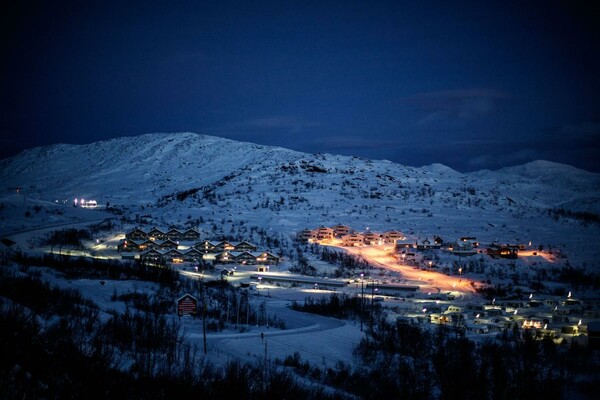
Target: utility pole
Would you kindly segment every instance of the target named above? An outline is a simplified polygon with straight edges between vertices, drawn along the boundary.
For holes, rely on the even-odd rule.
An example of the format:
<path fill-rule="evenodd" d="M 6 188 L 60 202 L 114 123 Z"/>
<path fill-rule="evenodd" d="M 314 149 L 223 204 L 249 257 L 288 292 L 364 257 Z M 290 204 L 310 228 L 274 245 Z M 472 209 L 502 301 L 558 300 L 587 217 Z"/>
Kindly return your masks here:
<path fill-rule="evenodd" d="M 203 314 L 202 318 L 203 324 L 203 337 L 204 353 L 206 356 L 207 352 L 207 348 L 206 329 L 206 308 L 207 310 L 206 303 L 206 291 L 203 283 L 202 287 L 203 295 Z"/>
<path fill-rule="evenodd" d="M 372 292 L 370 312 L 370 325 L 371 331 L 373 328 L 373 317 L 374 311 L 373 313 L 374 303 L 374 289 L 375 291 L 374 279 L 372 279 L 371 284 L 372 286 L 371 290 Z"/>
<path fill-rule="evenodd" d="M 364 285 L 363 274 L 361 274 L 361 289 L 360 308 L 360 327 L 361 333 L 363 330 L 363 307 L 364 289 Z"/>
<path fill-rule="evenodd" d="M 240 309 L 240 302 L 237 297 L 237 292 L 234 293 L 237 308 L 236 323 L 236 329 L 239 329 L 239 325 Z"/>

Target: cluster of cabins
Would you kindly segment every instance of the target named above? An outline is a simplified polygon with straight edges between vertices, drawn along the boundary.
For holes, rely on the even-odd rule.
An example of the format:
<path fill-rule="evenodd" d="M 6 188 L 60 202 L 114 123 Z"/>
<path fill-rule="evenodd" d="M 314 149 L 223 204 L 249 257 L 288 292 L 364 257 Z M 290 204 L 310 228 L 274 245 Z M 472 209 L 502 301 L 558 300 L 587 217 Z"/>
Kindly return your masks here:
<path fill-rule="evenodd" d="M 394 230 L 388 231 L 381 233 L 369 231 L 363 232 L 357 232 L 352 230 L 349 226 L 343 225 L 337 225 L 333 227 L 328 227 L 322 226 L 315 229 L 306 229 L 297 234 L 298 240 L 311 243 L 325 242 L 340 238 L 343 246 L 351 247 L 358 246 L 389 243 L 394 243 L 405 238 L 401 232 Z"/>
<path fill-rule="evenodd" d="M 443 325 L 462 330 L 468 333 L 481 334 L 501 331 L 517 327 L 532 332 L 534 337 L 541 339 L 546 338 L 558 340 L 587 333 L 587 325 L 582 323 L 582 319 L 595 317 L 595 314 L 586 314 L 583 309 L 583 303 L 578 300 L 569 298 L 565 300 L 546 299 L 542 300 L 493 302 L 493 304 L 467 304 L 463 306 L 450 305 L 445 309 L 438 303 L 423 303 L 419 314 L 409 314 L 398 317 L 398 322 L 405 323 L 419 323 L 428 322 L 432 324 Z"/>
<path fill-rule="evenodd" d="M 405 241 L 398 241 L 396 246 L 399 251 L 409 248 L 423 251 L 444 249 L 456 255 L 463 256 L 469 256 L 484 252 L 479 249 L 479 243 L 475 237 L 466 236 L 460 238 L 453 243 L 445 243 L 441 237 L 437 236 L 433 236 L 431 240 L 427 238 L 415 242 Z M 488 246 L 486 253 L 494 258 L 502 258 L 517 259 L 519 250 L 525 250 L 524 244 L 503 244 L 495 242 Z"/>
<path fill-rule="evenodd" d="M 125 238 L 118 246 L 118 251 L 122 253 L 124 258 L 133 258 L 138 254 L 141 261 L 150 262 L 167 262 L 174 263 L 208 261 L 221 264 L 279 264 L 280 258 L 268 251 L 259 252 L 256 246 L 246 241 L 237 242 L 223 241 L 215 242 L 206 240 L 201 241 L 199 232 L 193 228 L 183 231 L 172 229 L 166 232 L 156 228 L 147 232 L 139 228 L 125 233 Z"/>

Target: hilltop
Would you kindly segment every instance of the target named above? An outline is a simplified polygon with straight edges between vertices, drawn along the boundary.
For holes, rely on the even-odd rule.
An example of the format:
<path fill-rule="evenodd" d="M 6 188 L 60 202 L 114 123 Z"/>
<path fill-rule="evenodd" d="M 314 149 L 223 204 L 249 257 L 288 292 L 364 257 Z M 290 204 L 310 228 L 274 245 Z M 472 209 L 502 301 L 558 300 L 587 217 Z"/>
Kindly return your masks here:
<path fill-rule="evenodd" d="M 4 207 L 17 213 L 18 207 L 70 205 L 74 198 L 94 199 L 102 206 L 118 207 L 128 216 L 150 215 L 153 223 L 162 226 L 173 224 L 198 225 L 212 223 L 212 228 L 226 233 L 231 226 L 243 224 L 262 228 L 290 237 L 303 228 L 342 223 L 360 231 L 368 227 L 372 230 L 399 229 L 410 238 L 440 235 L 451 241 L 462 235 L 475 235 L 482 241 L 516 241 L 560 247 L 577 261 L 592 263 L 600 254 L 589 245 L 597 233 L 600 210 L 600 175 L 576 169 L 571 166 L 541 161 L 495 171 L 481 171 L 462 174 L 439 163 L 418 168 L 385 161 L 328 154 L 311 154 L 192 133 L 172 133 L 126 137 L 84 145 L 60 144 L 29 149 L 14 157 L 0 161 L 0 180 L 5 194 L 2 199 Z M 0 231 L 8 232 L 28 225 L 20 221 L 12 225 L 8 210 L 1 222 Z M 26 222 L 35 225 L 35 215 Z"/>

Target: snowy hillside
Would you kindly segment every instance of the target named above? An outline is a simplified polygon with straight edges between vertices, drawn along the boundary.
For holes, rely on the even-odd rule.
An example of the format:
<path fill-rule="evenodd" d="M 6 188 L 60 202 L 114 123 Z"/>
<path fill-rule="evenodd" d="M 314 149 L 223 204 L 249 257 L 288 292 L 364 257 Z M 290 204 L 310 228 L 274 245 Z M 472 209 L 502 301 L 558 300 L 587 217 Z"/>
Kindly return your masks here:
<path fill-rule="evenodd" d="M 290 235 L 304 228 L 343 223 L 357 230 L 401 230 L 410 238 L 440 235 L 450 241 L 464 235 L 477 236 L 480 241 L 532 242 L 536 244 L 558 246 L 585 261 L 592 262 L 600 255 L 597 250 L 588 248 L 589 240 L 599 232 L 598 223 L 593 221 L 600 212 L 600 175 L 578 170 L 569 166 L 542 161 L 496 171 L 485 171 L 463 174 L 439 164 L 416 168 L 389 162 L 326 154 L 308 154 L 275 147 L 264 146 L 191 133 L 175 133 L 127 137 L 84 145 L 56 145 L 31 149 L 15 157 L 0 161 L 0 179 L 4 193 L 4 202 L 20 188 L 20 195 L 37 202 L 71 201 L 76 198 L 95 199 L 101 205 L 125 207 L 132 214 L 150 214 L 157 225 L 180 224 L 198 219 L 225 224 L 243 223 Z M 11 229 L 5 222 L 2 231 Z"/>

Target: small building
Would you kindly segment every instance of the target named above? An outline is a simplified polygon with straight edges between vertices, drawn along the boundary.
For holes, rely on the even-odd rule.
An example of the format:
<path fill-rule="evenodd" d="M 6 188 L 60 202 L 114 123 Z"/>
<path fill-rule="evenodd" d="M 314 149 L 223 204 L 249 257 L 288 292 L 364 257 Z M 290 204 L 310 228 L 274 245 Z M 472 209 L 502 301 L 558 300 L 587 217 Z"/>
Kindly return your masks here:
<path fill-rule="evenodd" d="M 235 247 L 231 242 L 227 241 L 221 241 L 214 247 L 214 251 L 218 252 L 227 251 L 234 251 L 235 249 Z"/>
<path fill-rule="evenodd" d="M 339 225 L 337 225 L 333 227 L 334 235 L 336 237 L 342 237 L 345 235 L 349 234 L 350 230 L 350 227 L 345 225 L 337 224 Z"/>
<path fill-rule="evenodd" d="M 179 245 L 174 241 L 170 239 L 168 239 L 158 244 L 157 244 L 159 249 L 165 250 L 172 249 L 178 249 Z"/>
<path fill-rule="evenodd" d="M 218 252 L 217 247 L 218 243 L 210 242 L 212 241 L 204 240 L 206 241 L 196 244 L 194 247 L 200 251 L 206 254 L 207 253 L 213 253 Z"/>
<path fill-rule="evenodd" d="M 317 231 L 317 240 L 333 240 L 334 238 L 334 230 L 330 228 L 322 226 L 323 227 L 318 228 Z"/>
<path fill-rule="evenodd" d="M 183 232 L 183 236 L 181 240 L 188 241 L 195 241 L 199 240 L 200 236 L 200 234 L 196 229 L 190 228 Z"/>
<path fill-rule="evenodd" d="M 466 236 L 464 237 L 460 237 L 458 241 L 458 242 L 465 243 L 470 243 L 473 248 L 477 248 L 479 246 L 479 242 L 477 241 L 476 237 Z"/>
<path fill-rule="evenodd" d="M 441 244 L 439 244 L 434 241 L 430 241 L 430 240 L 426 238 L 422 240 L 417 240 L 416 245 L 417 250 L 426 250 L 439 249 L 441 248 Z"/>
<path fill-rule="evenodd" d="M 216 254 L 214 260 L 218 263 L 235 263 L 236 259 L 235 255 L 232 255 L 231 252 L 227 251 L 223 251 L 223 252 Z"/>
<path fill-rule="evenodd" d="M 510 245 L 506 244 L 492 243 L 487 249 L 487 254 L 494 258 L 503 258 L 514 259 L 518 258 L 519 245 Z"/>
<path fill-rule="evenodd" d="M 400 251 L 408 249 L 412 249 L 415 247 L 415 243 L 414 243 L 411 241 L 406 239 L 396 240 L 396 250 Z"/>
<path fill-rule="evenodd" d="M 196 260 L 201 260 L 203 256 L 203 253 L 197 249 L 193 247 L 184 252 L 183 253 L 184 261 L 191 262 L 198 261 Z"/>
<path fill-rule="evenodd" d="M 298 233 L 297 235 L 297 239 L 303 242 L 313 242 L 317 240 L 317 236 L 318 236 L 317 230 L 305 229 L 304 230 Z"/>
<path fill-rule="evenodd" d="M 342 245 L 347 247 L 362 246 L 364 245 L 364 238 L 362 235 L 354 233 L 355 234 L 350 234 L 342 236 Z"/>
<path fill-rule="evenodd" d="M 403 239 L 406 237 L 400 232 L 395 230 L 391 230 L 391 231 L 384 232 L 381 236 L 384 242 L 387 243 L 395 243 L 399 240 Z"/>
<path fill-rule="evenodd" d="M 451 253 L 455 255 L 462 256 L 469 256 L 477 254 L 477 251 L 474 245 L 469 241 L 457 241 L 453 246 L 451 250 Z"/>
<path fill-rule="evenodd" d="M 164 258 L 163 253 L 158 250 L 154 249 L 150 249 L 145 251 L 140 254 L 140 260 L 143 262 L 151 262 L 155 263 L 164 261 Z"/>
<path fill-rule="evenodd" d="M 235 244 L 234 245 L 234 250 L 239 252 L 250 251 L 248 252 L 256 251 L 258 247 L 246 241 L 242 241 L 242 242 Z"/>
<path fill-rule="evenodd" d="M 256 262 L 258 263 L 271 264 L 278 264 L 280 260 L 281 259 L 277 256 L 269 252 L 264 252 L 260 253 L 251 253 L 255 255 L 256 255 Z"/>
<path fill-rule="evenodd" d="M 129 239 L 124 239 L 117 247 L 118 252 L 139 252 L 140 250 L 140 246 L 141 244 L 136 241 Z"/>
<path fill-rule="evenodd" d="M 166 233 L 161 230 L 157 228 L 154 228 L 148 232 L 148 238 L 153 241 L 164 240 L 166 239 Z"/>
<path fill-rule="evenodd" d="M 368 232 L 363 234 L 364 240 L 364 244 L 367 245 L 378 245 L 383 243 L 382 235 L 380 233 L 374 232 Z"/>
<path fill-rule="evenodd" d="M 148 234 L 140 228 L 136 228 L 131 231 L 127 232 L 125 235 L 126 240 L 142 241 L 148 238 Z"/>
<path fill-rule="evenodd" d="M 235 258 L 236 262 L 237 262 L 241 264 L 253 265 L 257 263 L 257 256 L 248 251 L 244 251 L 237 254 L 236 254 Z"/>
<path fill-rule="evenodd" d="M 165 237 L 167 240 L 178 241 L 183 240 L 183 233 L 177 229 L 175 229 L 173 228 L 166 232 Z"/>

